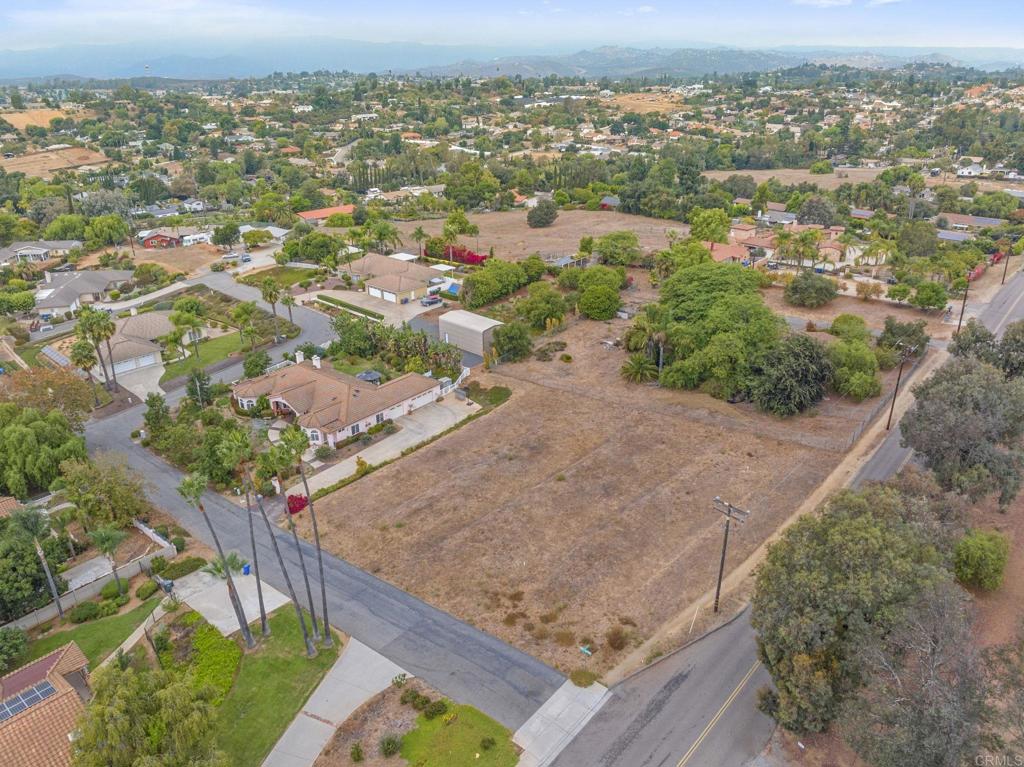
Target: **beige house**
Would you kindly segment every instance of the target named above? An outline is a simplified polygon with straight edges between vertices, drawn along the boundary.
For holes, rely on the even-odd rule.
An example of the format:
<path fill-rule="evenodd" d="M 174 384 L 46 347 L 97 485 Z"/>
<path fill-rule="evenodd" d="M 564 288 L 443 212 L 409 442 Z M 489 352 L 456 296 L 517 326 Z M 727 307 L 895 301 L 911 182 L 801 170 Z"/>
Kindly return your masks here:
<path fill-rule="evenodd" d="M 354 277 L 363 281 L 366 291 L 370 296 L 394 303 L 406 303 L 426 296 L 434 284 L 440 284 L 445 281 L 436 271 L 410 261 L 377 254 L 369 254 L 342 267 Z"/>
<path fill-rule="evenodd" d="M 123 373 L 161 363 L 164 338 L 176 329 L 170 319 L 171 311 L 151 311 L 116 320 L 114 334 L 110 340 L 110 352 L 116 374 Z M 187 331 L 182 340 L 187 345 L 198 340 L 204 335 L 201 329 Z"/>
<path fill-rule="evenodd" d="M 323 366 L 319 357 L 303 361 L 299 352 L 299 361 L 295 364 L 237 384 L 233 388 L 233 396 L 239 408 L 246 410 L 253 408 L 261 395 L 266 397 L 277 416 L 292 417 L 308 436 L 312 446 L 327 445 L 333 446 L 349 437 L 364 433 L 375 425 L 400 417 L 436 400 L 440 395 L 440 384 L 437 380 L 415 373 L 409 373 L 382 384 L 376 385 Z"/>

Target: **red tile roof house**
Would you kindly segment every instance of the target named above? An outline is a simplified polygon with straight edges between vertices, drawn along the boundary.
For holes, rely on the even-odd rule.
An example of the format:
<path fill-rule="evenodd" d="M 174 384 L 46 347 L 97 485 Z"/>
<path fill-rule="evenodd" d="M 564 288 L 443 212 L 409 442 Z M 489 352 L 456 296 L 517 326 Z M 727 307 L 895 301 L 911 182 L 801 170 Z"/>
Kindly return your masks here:
<path fill-rule="evenodd" d="M 324 444 L 332 446 L 387 420 L 396 419 L 436 400 L 441 394 L 439 381 L 416 373 L 408 373 L 378 386 L 321 365 L 319 356 L 305 361 L 297 351 L 297 364 L 285 367 L 259 377 L 238 383 L 233 388 L 233 398 L 241 410 L 248 410 L 254 407 L 259 397 L 266 396 L 275 414 L 292 419 L 303 429 L 314 447 Z"/>
<path fill-rule="evenodd" d="M 71 767 L 71 745 L 78 718 L 91 695 L 88 683 L 88 661 L 77 645 L 71 642 L 38 659 L 19 668 L 0 678 L 0 763 L 14 767 Z"/>
<path fill-rule="evenodd" d="M 334 214 L 346 214 L 351 215 L 355 210 L 355 205 L 350 204 L 311 210 L 302 212 L 297 214 L 300 218 L 309 223 L 313 224 L 322 222 Z"/>
<path fill-rule="evenodd" d="M 142 244 L 145 249 L 161 249 L 181 247 L 183 243 L 183 238 L 178 236 L 171 235 L 159 232 L 155 232 L 148 235 L 142 239 Z"/>

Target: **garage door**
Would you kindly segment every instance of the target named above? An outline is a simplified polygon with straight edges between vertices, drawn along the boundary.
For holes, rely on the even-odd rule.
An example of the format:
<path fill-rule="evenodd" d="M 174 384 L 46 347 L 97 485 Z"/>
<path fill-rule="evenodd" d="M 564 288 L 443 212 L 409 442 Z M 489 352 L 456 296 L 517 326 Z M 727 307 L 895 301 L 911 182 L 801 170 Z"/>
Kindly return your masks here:
<path fill-rule="evenodd" d="M 385 300 L 393 303 L 397 303 L 397 295 L 392 292 L 384 291 L 381 297 Z"/>
<path fill-rule="evenodd" d="M 154 365 L 157 361 L 155 353 L 149 354 L 115 363 L 114 370 L 118 374 L 131 371 L 140 368 Z"/>
<path fill-rule="evenodd" d="M 380 298 L 382 297 L 380 288 L 368 287 L 368 291 L 369 295 L 376 298 Z"/>

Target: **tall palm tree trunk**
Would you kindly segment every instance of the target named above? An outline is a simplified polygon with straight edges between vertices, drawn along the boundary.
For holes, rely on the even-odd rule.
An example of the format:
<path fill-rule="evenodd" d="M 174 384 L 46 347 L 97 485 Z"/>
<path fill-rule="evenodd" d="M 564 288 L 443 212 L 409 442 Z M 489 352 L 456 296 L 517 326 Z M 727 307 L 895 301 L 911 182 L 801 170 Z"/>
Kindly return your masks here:
<path fill-rule="evenodd" d="M 292 535 L 299 561 L 308 601 L 313 631 L 313 637 L 316 642 L 320 640 L 320 632 L 315 611 L 315 604 L 313 598 L 304 556 L 297 534 L 297 530 L 287 505 L 287 494 L 284 488 L 283 478 L 278 473 L 278 482 L 284 502 L 284 509 L 289 528 Z"/>
<path fill-rule="evenodd" d="M 122 593 L 121 582 L 117 570 L 117 566 L 116 561 L 114 556 L 114 552 L 111 552 L 109 556 L 110 563 L 112 568 L 112 572 L 114 576 L 115 582 L 117 584 L 118 594 Z"/>
<path fill-rule="evenodd" d="M 279 546 L 260 496 L 257 493 L 256 498 L 257 506 L 260 512 L 285 581 L 290 598 L 295 609 L 300 626 L 308 657 L 316 656 L 316 650 L 308 634 L 304 616 L 293 585 L 284 562 Z"/>
<path fill-rule="evenodd" d="M 100 365 L 103 375 L 105 388 L 109 391 L 110 387 L 110 379 L 107 373 L 106 366 L 99 342 L 93 340 L 93 345 L 96 353 L 97 359 Z"/>
<path fill-rule="evenodd" d="M 292 306 L 293 305 L 289 304 L 287 306 L 288 314 L 290 323 L 293 323 Z"/>
<path fill-rule="evenodd" d="M 252 650 L 255 646 L 255 642 L 249 629 L 235 586 L 231 572 L 218 536 L 210 518 L 200 500 L 198 504 L 198 509 L 202 515 L 211 534 L 220 560 L 223 565 L 229 593 L 229 597 L 247 647 Z"/>
<path fill-rule="evenodd" d="M 37 538 L 32 539 L 36 549 L 37 555 L 44 570 L 49 589 L 57 607 L 59 617 L 64 620 L 64 612 L 57 588 L 43 550 Z"/>
<path fill-rule="evenodd" d="M 119 391 L 118 382 L 117 384 L 115 365 L 112 356 L 109 336 L 105 341 L 110 362 L 111 373 L 113 380 L 113 389 L 115 393 Z"/>
<path fill-rule="evenodd" d="M 89 370 L 85 370 L 83 369 L 92 390 L 94 397 L 95 407 L 100 408 L 100 402 L 97 389 L 97 382 Z"/>
<path fill-rule="evenodd" d="M 246 480 L 244 485 L 246 508 L 254 572 L 256 584 L 261 623 L 262 636 L 266 637 L 271 635 L 264 602 L 261 583 L 257 549 L 255 539 L 253 515 L 250 493 L 252 489 Z"/>
<path fill-rule="evenodd" d="M 322 607 L 323 633 L 325 646 L 329 647 L 333 645 L 331 628 L 329 624 L 327 600 L 322 552 L 317 520 L 314 509 L 314 505 L 300 456 L 298 462 L 300 474 L 302 478 L 304 488 L 308 501 L 317 554 L 319 577 L 321 589 Z"/>

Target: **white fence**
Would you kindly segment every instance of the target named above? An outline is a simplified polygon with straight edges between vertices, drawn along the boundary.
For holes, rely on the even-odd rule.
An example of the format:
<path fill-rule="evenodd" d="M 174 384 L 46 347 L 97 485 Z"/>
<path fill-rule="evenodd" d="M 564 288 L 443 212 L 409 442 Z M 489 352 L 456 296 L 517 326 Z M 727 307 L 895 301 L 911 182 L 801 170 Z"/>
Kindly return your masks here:
<path fill-rule="evenodd" d="M 171 560 L 177 553 L 175 547 L 146 525 L 136 520 L 133 525 L 156 544 L 159 548 L 141 556 L 117 568 L 117 576 L 127 580 L 149 570 L 151 560 L 158 556 Z M 62 608 L 66 611 L 78 604 L 92 599 L 98 596 L 104 585 L 115 578 L 112 571 L 93 581 L 60 595 Z M 59 615 L 56 603 L 52 603 L 7 624 L 3 627 L 15 627 L 27 630 L 56 619 Z"/>
<path fill-rule="evenodd" d="M 462 371 L 457 379 L 449 385 L 443 386 L 441 389 L 441 394 L 442 396 L 446 395 L 461 385 L 464 380 L 470 375 L 471 369 L 463 366 Z"/>

